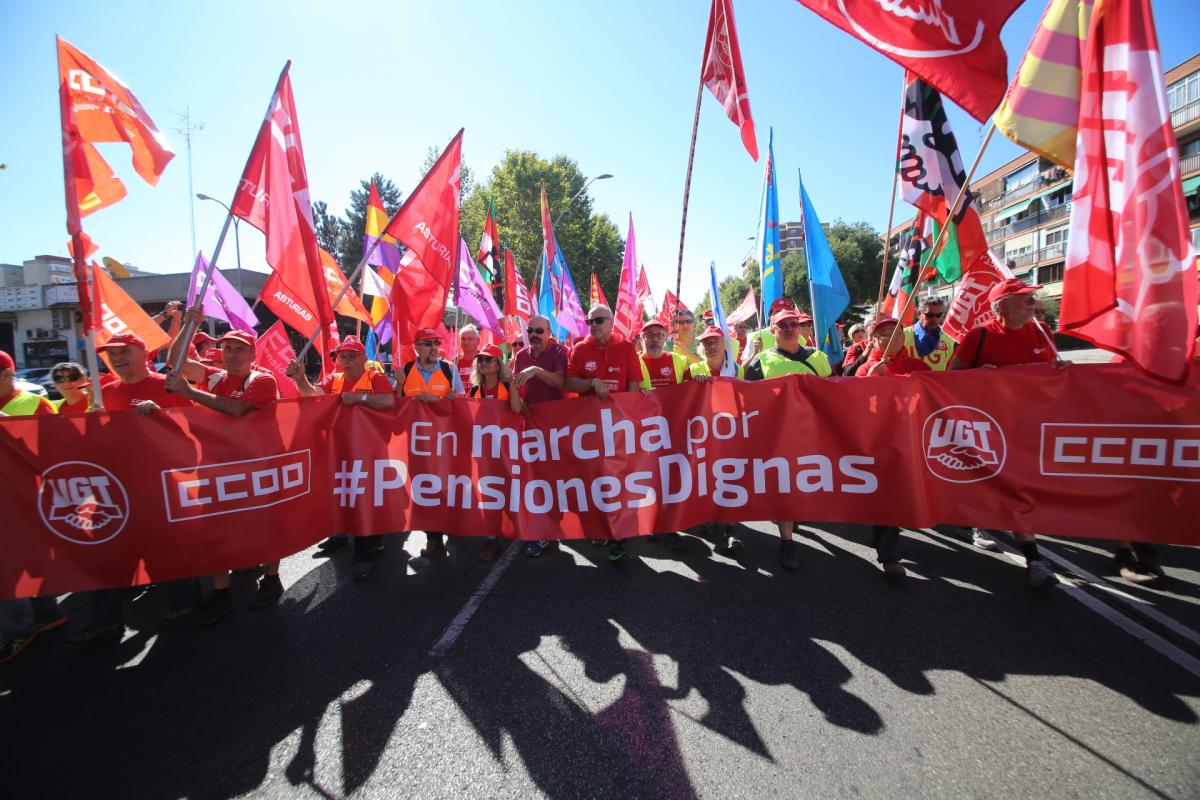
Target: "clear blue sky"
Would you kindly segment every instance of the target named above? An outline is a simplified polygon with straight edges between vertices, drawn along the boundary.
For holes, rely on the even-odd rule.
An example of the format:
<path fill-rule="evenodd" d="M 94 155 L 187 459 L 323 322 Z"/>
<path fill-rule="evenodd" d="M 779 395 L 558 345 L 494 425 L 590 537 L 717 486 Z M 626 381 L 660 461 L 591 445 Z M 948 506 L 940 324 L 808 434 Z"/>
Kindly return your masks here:
<path fill-rule="evenodd" d="M 460 126 L 465 127 L 464 158 L 479 177 L 486 176 L 507 148 L 531 149 L 548 158 L 560 152 L 577 160 L 584 174 L 614 173 L 591 188 L 596 207 L 624 229 L 627 211 L 635 218 L 639 259 L 644 262 L 657 298 L 674 280 L 683 184 L 695 94 L 709 6 L 706 0 L 613 0 L 603 3 L 467 0 L 448 2 L 104 2 L 10 3 L 0 38 L 0 99 L 7 122 L 0 130 L 0 215 L 0 262 L 15 263 L 42 253 L 66 255 L 54 34 L 59 33 L 128 83 L 178 152 L 157 188 L 146 187 L 131 169 L 127 147 L 104 145 L 103 153 L 130 189 L 127 199 L 84 220 L 102 253 L 156 272 L 186 271 L 192 266 L 186 152 L 175 112 L 190 107 L 193 122 L 205 126 L 193 139 L 194 190 L 230 200 L 279 71 L 289 57 L 313 194 L 341 213 L 358 181 L 379 170 L 406 191 L 414 185 L 428 145 L 443 145 Z M 864 220 L 882 230 L 886 223 L 902 69 L 790 0 L 735 0 L 735 10 L 760 150 L 765 153 L 768 127 L 774 125 L 782 217 L 798 219 L 797 168 L 822 219 Z M 704 295 L 710 258 L 722 276 L 736 271 L 754 236 L 761 188 L 761 163 L 751 161 L 715 99 L 705 93 L 690 204 L 683 297 L 691 305 Z M 1154 4 L 1165 66 L 1171 67 L 1195 53 L 1199 29 L 1195 0 L 1160 0 Z M 1029 0 L 1003 30 L 1012 75 L 1045 6 Z M 196 201 L 197 246 L 211 252 L 224 213 L 215 204 Z M 953 107 L 950 116 L 967 164 L 977 151 L 985 128 Z M 980 175 L 1017 155 L 1017 147 L 997 135 L 981 163 Z M 242 230 L 243 265 L 265 271 L 261 236 Z M 571 263 L 577 285 L 586 287 L 588 264 Z M 221 264 L 233 266 L 231 249 Z"/>

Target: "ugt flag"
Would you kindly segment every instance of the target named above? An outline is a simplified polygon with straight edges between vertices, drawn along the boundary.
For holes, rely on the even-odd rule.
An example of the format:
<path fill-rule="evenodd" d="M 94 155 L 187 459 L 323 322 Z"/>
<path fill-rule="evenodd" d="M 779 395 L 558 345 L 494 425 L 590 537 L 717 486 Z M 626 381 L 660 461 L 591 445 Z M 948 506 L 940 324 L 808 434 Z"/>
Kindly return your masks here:
<path fill-rule="evenodd" d="M 849 305 L 850 297 L 839 268 L 835 260 L 824 230 L 800 178 L 800 187 L 806 259 L 808 268 L 814 323 L 814 334 L 817 338 L 816 346 L 828 355 L 832 363 L 840 363 L 843 348 L 836 321 Z"/>

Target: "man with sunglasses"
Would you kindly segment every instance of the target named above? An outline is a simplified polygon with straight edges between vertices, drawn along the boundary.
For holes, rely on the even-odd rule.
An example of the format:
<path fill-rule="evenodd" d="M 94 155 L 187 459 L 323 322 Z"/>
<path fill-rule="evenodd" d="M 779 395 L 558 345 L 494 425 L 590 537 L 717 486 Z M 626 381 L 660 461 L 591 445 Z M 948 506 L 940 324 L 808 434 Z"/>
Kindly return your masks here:
<path fill-rule="evenodd" d="M 764 350 L 754 357 L 745 368 L 745 379 L 750 380 L 761 380 L 794 375 L 828 377 L 832 371 L 826 355 L 821 351 L 804 345 L 801 332 L 803 316 L 791 305 L 779 307 L 771 316 L 770 332 L 776 340 L 774 346 Z M 787 570 L 799 570 L 799 545 L 793 539 L 793 521 L 777 521 L 777 525 L 781 541 L 780 556 L 781 565 Z"/>
<path fill-rule="evenodd" d="M 463 397 L 465 393 L 460 375 L 456 367 L 448 361 L 440 357 L 441 338 L 437 331 L 431 328 L 423 328 L 416 332 L 414 341 L 415 359 L 405 364 L 397 378 L 397 394 L 402 397 L 428 403 Z M 444 533 L 426 530 L 427 543 L 420 553 L 426 557 L 430 557 L 444 549 Z"/>
<path fill-rule="evenodd" d="M 526 331 L 529 344 L 516 352 L 512 361 L 513 385 L 518 388 L 526 406 L 541 402 L 563 399 L 563 395 L 569 358 L 569 350 L 550 336 L 550 321 L 544 316 L 536 315 L 529 318 Z"/>
<path fill-rule="evenodd" d="M 613 333 L 613 313 L 607 305 L 594 304 L 588 314 L 589 336 L 580 341 L 572 350 L 568 364 L 566 388 L 583 396 L 593 396 L 603 399 L 611 392 L 639 391 L 642 378 L 642 362 L 631 342 Z M 627 556 L 624 540 L 609 541 L 609 561 L 623 560 Z"/>
<path fill-rule="evenodd" d="M 919 322 L 904 329 L 904 346 L 910 356 L 923 360 L 933 371 L 945 371 L 953 359 L 956 344 L 953 339 L 942 333 L 941 325 L 945 315 L 945 304 L 943 299 L 935 295 L 928 295 L 922 299 L 919 308 Z"/>
<path fill-rule="evenodd" d="M 645 323 L 642 329 L 642 349 L 640 357 L 642 364 L 642 389 L 651 390 L 683 382 L 687 377 L 690 364 L 686 358 L 679 353 L 664 350 L 667 338 L 666 327 L 662 321 L 655 319 Z"/>

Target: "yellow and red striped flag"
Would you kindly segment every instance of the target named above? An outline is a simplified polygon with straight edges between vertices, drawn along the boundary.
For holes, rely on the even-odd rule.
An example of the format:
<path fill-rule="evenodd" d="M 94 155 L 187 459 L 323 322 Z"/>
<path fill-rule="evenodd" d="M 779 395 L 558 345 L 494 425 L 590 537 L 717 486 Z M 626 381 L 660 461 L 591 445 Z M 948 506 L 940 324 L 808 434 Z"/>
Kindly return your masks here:
<path fill-rule="evenodd" d="M 1041 154 L 1066 169 L 1074 169 L 1081 83 L 1081 65 L 1087 32 L 1093 9 L 1093 0 L 1050 0 L 1025 56 L 994 118 L 997 130 L 1013 141 Z"/>

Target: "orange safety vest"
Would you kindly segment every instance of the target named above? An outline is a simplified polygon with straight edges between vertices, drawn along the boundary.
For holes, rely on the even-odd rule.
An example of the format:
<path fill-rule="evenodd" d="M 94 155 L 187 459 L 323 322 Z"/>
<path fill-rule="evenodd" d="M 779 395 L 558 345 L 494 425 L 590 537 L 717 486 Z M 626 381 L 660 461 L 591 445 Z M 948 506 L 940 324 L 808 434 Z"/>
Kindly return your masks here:
<path fill-rule="evenodd" d="M 335 372 L 330 385 L 331 394 L 340 394 L 344 392 L 358 392 L 373 393 L 373 378 L 377 371 L 369 368 L 367 368 L 356 382 L 349 389 L 344 388 L 345 377 L 343 372 Z"/>
<path fill-rule="evenodd" d="M 510 398 L 509 392 L 505 382 L 502 381 L 497 384 L 497 397 L 494 399 L 507 400 Z M 469 397 L 481 399 L 482 386 L 476 385 L 472 385 L 469 391 Z"/>
<path fill-rule="evenodd" d="M 451 395 L 453 388 L 452 371 L 453 367 L 443 359 L 439 359 L 438 368 L 432 374 L 430 380 L 426 382 L 421 372 L 416 366 L 415 362 L 409 362 L 403 366 L 404 382 L 402 386 L 402 394 L 406 397 L 416 397 L 425 391 L 437 397 L 447 397 Z"/>

